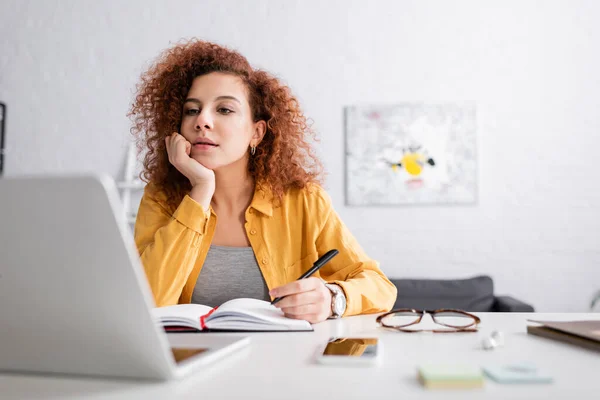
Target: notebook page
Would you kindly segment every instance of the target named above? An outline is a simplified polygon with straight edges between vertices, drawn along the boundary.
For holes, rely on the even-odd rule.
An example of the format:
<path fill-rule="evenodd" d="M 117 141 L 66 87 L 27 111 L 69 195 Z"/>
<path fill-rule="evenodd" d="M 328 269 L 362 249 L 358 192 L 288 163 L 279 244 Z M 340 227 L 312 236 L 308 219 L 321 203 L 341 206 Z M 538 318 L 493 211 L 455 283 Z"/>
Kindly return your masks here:
<path fill-rule="evenodd" d="M 152 310 L 152 315 L 154 320 L 166 326 L 170 326 L 177 325 L 182 323 L 188 326 L 199 327 L 200 323 L 198 318 L 210 312 L 212 308 L 207 306 L 196 304 L 180 304 L 176 305 L 154 308 Z"/>
<path fill-rule="evenodd" d="M 266 301 L 255 299 L 241 298 L 228 301 L 220 306 L 206 321 L 224 319 L 228 317 L 238 322 L 245 319 L 249 322 L 258 320 L 269 324 L 285 326 L 292 328 L 303 329 L 310 329 L 310 324 L 306 321 L 287 318 L 282 311 Z"/>

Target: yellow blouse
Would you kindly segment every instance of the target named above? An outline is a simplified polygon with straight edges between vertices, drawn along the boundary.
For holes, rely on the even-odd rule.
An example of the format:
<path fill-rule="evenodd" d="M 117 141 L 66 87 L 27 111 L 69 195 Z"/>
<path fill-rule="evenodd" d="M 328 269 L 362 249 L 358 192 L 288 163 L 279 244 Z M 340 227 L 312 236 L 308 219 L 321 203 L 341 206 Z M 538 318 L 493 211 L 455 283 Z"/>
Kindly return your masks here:
<path fill-rule="evenodd" d="M 347 300 L 346 316 L 364 313 L 373 313 L 391 310 L 396 298 L 396 288 L 381 271 L 377 262 L 369 258 L 336 213 L 326 192 L 319 185 L 310 185 L 303 189 L 292 189 L 285 194 L 280 205 L 274 207 L 271 193 L 264 189 L 257 189 L 245 214 L 245 229 L 263 276 L 269 289 L 294 281 L 304 272 L 309 269 L 319 256 L 332 249 L 338 249 L 340 253 L 313 275 L 343 287 Z M 167 208 L 165 195 L 149 184 L 146 188 L 140 204 L 135 227 L 135 240 L 157 307 L 190 302 L 192 294 L 212 240 L 218 217 L 211 208 L 207 211 L 187 194 L 173 213 Z"/>

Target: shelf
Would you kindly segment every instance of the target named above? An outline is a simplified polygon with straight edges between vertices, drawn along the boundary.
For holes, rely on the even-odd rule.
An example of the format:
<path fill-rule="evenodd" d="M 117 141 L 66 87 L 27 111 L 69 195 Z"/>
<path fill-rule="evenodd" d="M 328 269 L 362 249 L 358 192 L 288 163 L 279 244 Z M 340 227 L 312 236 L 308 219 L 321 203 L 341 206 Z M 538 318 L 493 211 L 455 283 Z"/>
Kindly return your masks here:
<path fill-rule="evenodd" d="M 143 182 L 138 180 L 134 181 L 128 182 L 125 181 L 119 182 L 116 183 L 117 188 L 122 189 L 142 189 L 147 185 Z"/>

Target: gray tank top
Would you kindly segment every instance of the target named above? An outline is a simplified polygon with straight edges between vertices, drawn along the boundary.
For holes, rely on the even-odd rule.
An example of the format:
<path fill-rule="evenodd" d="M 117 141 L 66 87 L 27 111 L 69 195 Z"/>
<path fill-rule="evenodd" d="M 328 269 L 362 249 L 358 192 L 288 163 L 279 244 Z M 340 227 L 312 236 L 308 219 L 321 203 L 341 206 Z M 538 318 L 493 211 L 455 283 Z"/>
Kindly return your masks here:
<path fill-rule="evenodd" d="M 270 297 L 268 293 L 268 288 L 257 263 L 255 256 L 251 247 L 231 247 L 211 245 L 193 291 L 191 302 L 212 307 L 216 307 L 229 300 L 237 298 L 252 298 L 270 301 Z"/>

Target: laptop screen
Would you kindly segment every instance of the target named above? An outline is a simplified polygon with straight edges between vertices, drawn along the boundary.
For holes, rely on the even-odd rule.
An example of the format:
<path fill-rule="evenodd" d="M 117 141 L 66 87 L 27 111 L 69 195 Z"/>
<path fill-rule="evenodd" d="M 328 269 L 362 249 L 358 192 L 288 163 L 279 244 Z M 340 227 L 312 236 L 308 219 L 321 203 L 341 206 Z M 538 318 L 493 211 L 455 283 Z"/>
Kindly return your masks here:
<path fill-rule="evenodd" d="M 175 360 L 178 364 L 189 358 L 202 353 L 209 350 L 206 348 L 171 348 Z"/>

